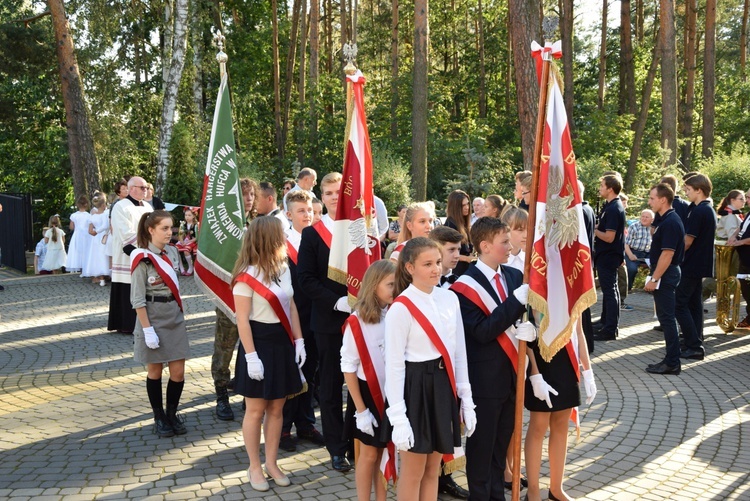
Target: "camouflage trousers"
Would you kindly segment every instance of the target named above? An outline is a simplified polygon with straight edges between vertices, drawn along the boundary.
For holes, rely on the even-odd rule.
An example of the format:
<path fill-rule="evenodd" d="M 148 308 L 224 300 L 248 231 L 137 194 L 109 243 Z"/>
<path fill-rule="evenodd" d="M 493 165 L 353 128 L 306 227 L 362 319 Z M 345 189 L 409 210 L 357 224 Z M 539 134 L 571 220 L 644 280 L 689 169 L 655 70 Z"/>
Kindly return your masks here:
<path fill-rule="evenodd" d="M 230 365 L 234 357 L 234 351 L 238 341 L 239 337 L 237 326 L 231 321 L 227 315 L 217 308 L 216 315 L 214 349 L 212 359 L 211 370 L 214 384 L 217 389 L 222 388 L 227 388 L 231 376 Z"/>

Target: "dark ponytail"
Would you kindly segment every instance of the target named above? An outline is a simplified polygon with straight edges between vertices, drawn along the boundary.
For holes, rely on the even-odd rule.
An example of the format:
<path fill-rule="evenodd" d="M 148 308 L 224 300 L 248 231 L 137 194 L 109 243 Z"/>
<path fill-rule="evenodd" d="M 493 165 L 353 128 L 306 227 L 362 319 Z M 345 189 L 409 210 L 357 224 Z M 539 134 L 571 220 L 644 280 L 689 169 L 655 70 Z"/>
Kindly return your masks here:
<path fill-rule="evenodd" d="M 149 213 L 146 213 L 142 215 L 137 227 L 137 244 L 139 248 L 147 248 L 151 240 L 151 236 L 149 232 L 149 228 L 154 228 L 164 219 L 169 219 L 173 221 L 172 215 L 168 212 L 164 210 L 156 210 Z"/>
<path fill-rule="evenodd" d="M 417 258 L 424 250 L 431 249 L 440 249 L 439 245 L 434 241 L 425 237 L 417 237 L 409 240 L 399 254 L 395 275 L 394 298 L 403 292 L 412 282 L 412 277 L 406 268 L 407 263 L 414 264 Z"/>

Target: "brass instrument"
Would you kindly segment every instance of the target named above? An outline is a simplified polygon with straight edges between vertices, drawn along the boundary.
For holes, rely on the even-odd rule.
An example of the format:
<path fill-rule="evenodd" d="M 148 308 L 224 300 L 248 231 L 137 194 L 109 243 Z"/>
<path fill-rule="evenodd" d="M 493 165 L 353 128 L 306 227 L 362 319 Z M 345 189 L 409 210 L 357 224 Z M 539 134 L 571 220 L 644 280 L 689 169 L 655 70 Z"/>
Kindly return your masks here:
<path fill-rule="evenodd" d="M 720 244 L 715 244 L 716 256 L 716 292 L 717 296 L 716 321 L 720 328 L 726 333 L 730 333 L 734 331 L 736 326 L 739 321 L 741 298 L 742 300 L 740 283 L 736 276 L 730 275 L 733 255 L 735 251 L 734 247 Z"/>

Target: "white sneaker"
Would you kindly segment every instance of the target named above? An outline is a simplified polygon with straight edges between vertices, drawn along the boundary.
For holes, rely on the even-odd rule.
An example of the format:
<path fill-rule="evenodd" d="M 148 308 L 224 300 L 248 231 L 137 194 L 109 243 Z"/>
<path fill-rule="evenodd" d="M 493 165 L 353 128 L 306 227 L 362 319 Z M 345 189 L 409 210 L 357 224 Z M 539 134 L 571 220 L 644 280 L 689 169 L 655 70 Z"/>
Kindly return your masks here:
<path fill-rule="evenodd" d="M 106 286 L 106 282 L 103 278 L 101 281 L 100 279 L 99 285 L 102 287 Z"/>

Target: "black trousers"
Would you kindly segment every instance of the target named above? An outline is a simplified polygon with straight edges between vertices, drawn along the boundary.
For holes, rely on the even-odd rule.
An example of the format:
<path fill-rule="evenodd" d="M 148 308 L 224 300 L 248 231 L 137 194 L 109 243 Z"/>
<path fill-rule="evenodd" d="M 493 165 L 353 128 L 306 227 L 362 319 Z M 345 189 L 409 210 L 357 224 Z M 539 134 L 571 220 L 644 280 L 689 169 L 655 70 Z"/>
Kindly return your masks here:
<path fill-rule="evenodd" d="M 687 348 L 693 350 L 703 349 L 703 312 L 702 289 L 702 277 L 687 277 L 683 274 L 675 292 L 675 316 L 681 330 Z"/>
<path fill-rule="evenodd" d="M 343 406 L 343 398 L 342 394 L 344 379 L 340 364 L 340 353 L 343 337 L 341 332 L 326 333 L 322 332 L 315 332 L 315 337 L 318 349 L 319 364 L 319 393 L 322 429 L 326 447 L 331 456 L 344 456 L 349 448 L 349 442 L 343 438 L 344 427 Z"/>
<path fill-rule="evenodd" d="M 309 337 L 304 335 L 307 359 L 301 370 L 307 381 L 308 387 L 308 391 L 286 401 L 283 410 L 283 418 L 282 433 L 290 433 L 293 424 L 295 425 L 298 433 L 311 431 L 316 421 L 313 404 L 313 397 L 315 386 L 314 380 L 318 367 L 318 349 L 313 335 L 310 333 Z"/>
<path fill-rule="evenodd" d="M 474 433 L 466 441 L 466 472 L 471 501 L 505 500 L 504 482 L 504 474 L 506 462 L 506 455 L 514 428 L 514 417 L 515 399 L 510 397 L 505 399 L 475 398 L 477 425 Z"/>

